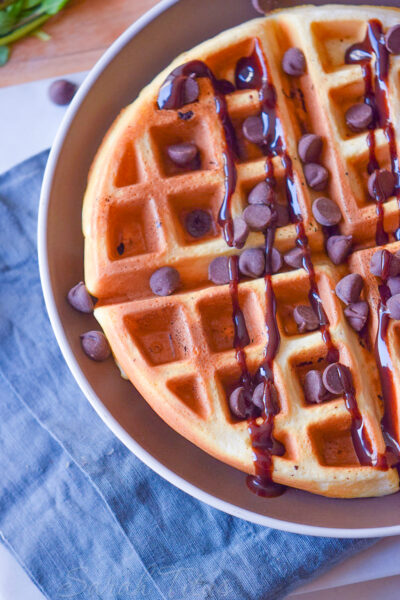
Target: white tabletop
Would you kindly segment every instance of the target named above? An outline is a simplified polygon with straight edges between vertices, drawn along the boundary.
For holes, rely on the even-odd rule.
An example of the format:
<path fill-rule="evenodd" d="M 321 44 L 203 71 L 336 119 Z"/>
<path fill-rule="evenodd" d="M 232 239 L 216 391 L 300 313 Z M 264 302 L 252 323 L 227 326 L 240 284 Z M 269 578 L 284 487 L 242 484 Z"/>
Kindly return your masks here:
<path fill-rule="evenodd" d="M 341 600 L 375 600 L 380 597 L 390 600 L 398 600 L 400 596 L 400 536 L 381 541 L 369 549 L 346 561 L 297 591 L 291 598 L 295 600 L 337 600 L 339 592 Z M 0 173 L 32 155 L 50 146 L 65 111 L 62 107 L 55 106 L 47 99 L 47 92 L 51 79 L 23 85 L 0 89 L 0 128 L 3 142 L 0 146 Z M 13 556 L 0 544 L 0 600 L 43 600 L 44 596 L 39 591 L 31 582 Z M 81 82 L 86 74 L 82 73 L 66 77 L 77 83 Z"/>

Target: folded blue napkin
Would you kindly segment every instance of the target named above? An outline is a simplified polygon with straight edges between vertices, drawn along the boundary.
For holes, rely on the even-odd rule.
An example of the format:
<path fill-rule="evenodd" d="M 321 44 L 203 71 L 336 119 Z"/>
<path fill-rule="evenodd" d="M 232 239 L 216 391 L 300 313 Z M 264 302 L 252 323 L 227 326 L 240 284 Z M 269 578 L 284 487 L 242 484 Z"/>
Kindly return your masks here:
<path fill-rule="evenodd" d="M 190 497 L 159 477 L 132 455 L 106 427 L 80 392 L 60 353 L 46 314 L 39 279 L 36 249 L 36 225 L 40 187 L 47 156 L 46 152 L 27 161 L 0 177 L 0 535 L 37 586 L 49 599 L 172 600 L 270 600 L 285 597 L 291 589 L 373 542 L 369 540 L 341 540 L 300 536 L 258 526 L 224 514 Z"/>

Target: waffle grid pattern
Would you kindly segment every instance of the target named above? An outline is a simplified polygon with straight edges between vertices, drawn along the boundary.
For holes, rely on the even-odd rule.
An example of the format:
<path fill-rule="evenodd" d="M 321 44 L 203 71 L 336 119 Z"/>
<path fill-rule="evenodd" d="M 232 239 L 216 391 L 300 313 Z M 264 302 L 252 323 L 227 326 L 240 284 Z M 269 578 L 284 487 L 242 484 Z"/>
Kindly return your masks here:
<path fill-rule="evenodd" d="M 283 11 L 269 18 L 248 23 L 206 43 L 178 59 L 143 92 L 137 101 L 123 112 L 104 141 L 93 165 L 84 204 L 85 276 L 89 291 L 99 299 L 95 313 L 109 340 L 117 361 L 152 407 L 175 429 L 216 457 L 247 472 L 253 472 L 251 446 L 246 423 L 237 421 L 230 412 L 227 399 L 240 373 L 233 347 L 232 307 L 228 286 L 215 286 L 207 280 L 208 265 L 215 256 L 236 253 L 226 245 L 217 224 L 207 240 L 192 240 L 184 230 L 184 216 L 191 208 L 209 209 L 215 224 L 223 196 L 222 129 L 216 115 L 211 85 L 200 79 L 200 102 L 183 107 L 182 112 L 193 111 L 193 116 L 185 121 L 174 111 L 156 111 L 155 98 L 162 80 L 173 67 L 195 57 L 206 61 L 217 77 L 232 80 L 236 60 L 251 53 L 254 38 L 258 36 L 269 63 L 271 78 L 278 92 L 278 109 L 294 171 L 295 182 L 323 304 L 329 318 L 331 336 L 340 353 L 340 361 L 351 367 L 357 401 L 374 448 L 383 453 L 385 446 L 380 429 L 379 382 L 373 356 L 345 320 L 341 303 L 332 291 L 340 278 L 348 272 L 360 272 L 365 280 L 365 295 L 375 316 L 377 301 L 377 284 L 368 269 L 370 249 L 355 252 L 348 266 L 334 267 L 323 253 L 323 233 L 311 214 L 312 200 L 321 195 L 306 186 L 296 146 L 304 127 L 325 137 L 325 147 L 321 162 L 330 170 L 330 182 L 326 194 L 337 202 L 343 214 L 341 232 L 352 235 L 360 247 L 374 246 L 376 208 L 366 189 L 368 152 L 365 134 L 349 134 L 344 124 L 345 109 L 364 95 L 360 66 L 344 66 L 337 54 L 364 37 L 369 12 L 341 8 L 342 20 L 335 19 L 329 9 Z M 324 369 L 326 350 L 319 331 L 299 335 L 289 307 L 308 302 L 309 281 L 304 270 L 284 271 L 272 276 L 281 342 L 274 364 L 274 377 L 283 408 L 275 418 L 274 437 L 285 445 L 286 455 L 274 458 L 274 481 L 326 495 L 346 497 L 387 494 L 399 489 L 395 470 L 383 471 L 358 465 L 350 437 L 350 416 L 341 397 L 319 405 L 306 404 L 301 384 L 308 368 Z M 241 156 L 237 168 L 238 181 L 232 203 L 232 216 L 242 213 L 249 189 L 265 178 L 265 161 L 258 148 L 243 139 L 240 126 L 246 117 L 259 113 L 258 92 L 245 90 L 227 95 L 229 113 L 238 135 Z M 264 279 L 240 282 L 239 297 L 251 342 L 245 349 L 249 370 L 254 373 L 261 363 L 266 342 Z M 154 270 L 165 265 L 174 266 L 180 273 L 183 287 L 171 297 L 153 297 L 147 281 Z M 200 149 L 201 167 L 194 171 L 181 170 L 168 161 L 165 150 L 169 144 L 194 140 Z M 309 73 L 294 85 L 280 70 L 281 55 L 292 45 L 303 49 Z M 390 77 L 392 115 L 400 109 L 400 60 L 394 59 Z M 296 230 L 293 224 L 277 229 L 275 245 L 282 253 L 295 246 Z M 394 198 L 385 203 L 385 228 L 391 232 L 398 226 L 398 201 Z M 381 130 L 376 133 L 376 150 L 382 168 L 388 165 L 387 142 Z M 279 158 L 273 158 L 279 202 L 284 200 L 284 172 Z M 263 236 L 252 232 L 245 247 L 262 246 Z M 393 11 L 376 11 L 385 26 L 393 23 Z M 399 332 L 396 326 L 389 348 L 395 360 Z M 376 318 L 371 319 L 371 340 L 376 332 Z"/>

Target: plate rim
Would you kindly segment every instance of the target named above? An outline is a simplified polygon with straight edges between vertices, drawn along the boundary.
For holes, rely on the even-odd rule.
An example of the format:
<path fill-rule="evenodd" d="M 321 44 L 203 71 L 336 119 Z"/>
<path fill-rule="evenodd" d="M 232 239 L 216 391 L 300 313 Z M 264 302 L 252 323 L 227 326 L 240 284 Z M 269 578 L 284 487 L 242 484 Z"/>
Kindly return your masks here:
<path fill-rule="evenodd" d="M 307 525 L 258 514 L 250 510 L 242 508 L 209 493 L 191 483 L 161 463 L 132 438 L 111 414 L 90 385 L 82 370 L 68 341 L 57 309 L 50 278 L 47 244 L 48 216 L 53 180 L 65 139 L 79 109 L 90 89 L 110 63 L 128 43 L 156 18 L 181 0 L 161 0 L 125 30 L 110 46 L 91 69 L 79 88 L 64 117 L 58 130 L 49 155 L 42 184 L 39 205 L 37 235 L 38 261 L 41 284 L 46 308 L 53 331 L 62 354 L 77 384 L 100 418 L 120 441 L 137 457 L 160 476 L 191 496 L 223 512 L 256 524 L 292 533 L 322 537 L 353 538 L 367 538 L 395 536 L 400 534 L 400 525 L 395 525 L 380 527 L 352 529 Z"/>

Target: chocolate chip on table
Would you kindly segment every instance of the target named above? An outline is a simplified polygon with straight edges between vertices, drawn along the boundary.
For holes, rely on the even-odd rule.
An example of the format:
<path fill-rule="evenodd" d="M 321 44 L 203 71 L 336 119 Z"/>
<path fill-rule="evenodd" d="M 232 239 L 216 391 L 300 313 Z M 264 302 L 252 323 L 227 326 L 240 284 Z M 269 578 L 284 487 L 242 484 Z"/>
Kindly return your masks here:
<path fill-rule="evenodd" d="M 306 70 L 306 62 L 305 57 L 301 49 L 293 47 L 286 51 L 282 59 L 282 68 L 285 73 L 289 75 L 294 77 L 298 77 L 304 74 Z"/>
<path fill-rule="evenodd" d="M 360 132 L 364 130 L 372 123 L 373 119 L 373 112 L 372 108 L 368 105 L 364 103 L 357 103 L 352 106 L 346 111 L 345 115 L 345 119 L 346 123 L 351 130 L 355 132 Z"/>
<path fill-rule="evenodd" d="M 265 255 L 262 249 L 258 248 L 251 248 L 243 251 L 239 258 L 239 269 L 241 273 L 245 276 L 255 278 L 259 277 L 264 274 L 265 266 Z"/>
<path fill-rule="evenodd" d="M 389 288 L 391 295 L 395 295 L 400 293 L 400 276 L 397 276 L 393 277 L 389 277 L 386 283 Z"/>
<path fill-rule="evenodd" d="M 305 163 L 316 163 L 321 155 L 323 142 L 322 137 L 316 134 L 306 134 L 301 137 L 298 143 L 298 153 L 301 159 Z"/>
<path fill-rule="evenodd" d="M 274 192 L 272 186 L 265 181 L 261 181 L 253 187 L 248 196 L 247 200 L 249 204 L 254 205 L 269 205 L 273 202 L 274 198 Z"/>
<path fill-rule="evenodd" d="M 166 266 L 160 268 L 154 272 L 151 276 L 149 281 L 150 287 L 154 294 L 161 296 L 166 296 L 170 295 L 178 289 L 180 285 L 180 277 L 179 273 L 175 268 Z"/>
<path fill-rule="evenodd" d="M 306 373 L 303 386 L 304 393 L 306 401 L 310 403 L 316 403 L 318 404 L 323 402 L 329 398 L 329 393 L 325 387 L 323 383 L 322 376 L 321 372 L 317 370 L 311 370 Z"/>
<path fill-rule="evenodd" d="M 308 163 L 304 165 L 304 175 L 307 182 L 308 186 L 315 190 L 320 191 L 325 189 L 327 185 L 329 177 L 329 174 L 326 168 L 316 163 Z"/>
<path fill-rule="evenodd" d="M 273 219 L 273 215 L 271 210 L 268 206 L 264 205 L 248 205 L 243 212 L 243 217 L 251 231 L 262 231 L 267 228 Z"/>
<path fill-rule="evenodd" d="M 85 333 L 80 336 L 81 342 L 82 347 L 86 355 L 93 360 L 101 362 L 107 359 L 111 355 L 111 350 L 108 342 L 104 334 L 100 331 L 90 331 Z"/>
<path fill-rule="evenodd" d="M 189 166 L 192 162 L 197 157 L 198 153 L 198 148 L 196 144 L 192 142 L 185 142 L 177 144 L 171 145 L 167 147 L 167 153 L 169 157 L 177 166 L 184 167 Z"/>
<path fill-rule="evenodd" d="M 283 263 L 283 259 L 281 254 L 276 248 L 272 248 L 270 257 L 271 269 L 271 270 L 273 274 L 278 272 L 282 267 Z"/>
<path fill-rule="evenodd" d="M 247 224 L 245 220 L 241 217 L 235 217 L 233 220 L 233 243 L 234 247 L 239 248 L 239 249 L 243 247 L 248 237 L 249 233 L 249 229 Z"/>
<path fill-rule="evenodd" d="M 378 250 L 371 256 L 370 266 L 370 270 L 372 274 L 378 277 L 382 277 L 382 268 L 383 250 Z M 395 254 L 391 254 L 390 259 L 388 271 L 388 277 L 395 277 L 400 274 L 400 257 Z"/>
<path fill-rule="evenodd" d="M 335 235 L 330 237 L 329 237 L 326 243 L 326 247 L 328 255 L 332 262 L 337 265 L 344 263 L 352 248 L 352 236 L 350 235 L 347 236 L 343 235 Z"/>
<path fill-rule="evenodd" d="M 263 412 L 265 408 L 264 405 L 264 394 L 265 382 L 259 383 L 254 390 L 252 398 L 252 403 Z M 279 403 L 278 394 L 275 386 L 271 381 L 269 384 L 270 395 L 270 399 L 272 403 L 272 409 L 274 414 L 278 413 L 280 408 Z"/>
<path fill-rule="evenodd" d="M 200 209 L 195 209 L 186 215 L 185 220 L 185 227 L 187 231 L 192 237 L 196 238 L 200 238 L 204 236 L 210 232 L 211 228 L 212 220 L 211 215 L 207 211 Z"/>
<path fill-rule="evenodd" d="M 392 172 L 385 169 L 380 169 L 375 171 L 369 176 L 368 183 L 368 190 L 371 197 L 375 199 L 381 200 L 390 198 L 393 194 L 395 185 L 395 177 Z"/>
<path fill-rule="evenodd" d="M 296 247 L 284 254 L 283 258 L 287 265 L 293 268 L 297 269 L 303 267 L 303 263 L 304 253 L 302 249 L 298 247 Z"/>
<path fill-rule="evenodd" d="M 307 331 L 313 331 L 317 329 L 319 325 L 319 321 L 317 316 L 311 306 L 305 305 L 299 305 L 294 308 L 293 317 L 297 324 L 299 332 L 303 333 Z"/>
<path fill-rule="evenodd" d="M 83 281 L 82 281 L 70 289 L 67 296 L 68 301 L 71 306 L 76 310 L 83 313 L 92 313 L 94 308 L 94 304 L 93 300 L 88 291 Z"/>
<path fill-rule="evenodd" d="M 387 50 L 391 53 L 396 55 L 400 54 L 400 25 L 395 25 L 388 30 L 385 35 L 385 42 Z"/>
<path fill-rule="evenodd" d="M 247 400 L 245 390 L 243 386 L 239 386 L 230 394 L 229 403 L 230 408 L 233 414 L 237 417 L 241 419 L 245 419 L 248 414 L 249 405 L 249 401 Z"/>
<path fill-rule="evenodd" d="M 367 302 L 363 301 L 358 301 L 350 304 L 344 309 L 344 313 L 350 325 L 354 330 L 358 332 L 362 330 L 365 325 L 367 321 L 369 310 L 369 306 Z"/>
<path fill-rule="evenodd" d="M 329 198 L 324 197 L 320 197 L 315 199 L 312 205 L 312 212 L 316 221 L 320 224 L 324 226 L 333 226 L 338 224 L 342 218 L 341 212 L 337 204 Z"/>
<path fill-rule="evenodd" d="M 64 79 L 60 79 L 52 82 L 49 88 L 49 96 L 52 102 L 60 106 L 64 106 L 69 104 L 74 96 L 77 90 L 78 86 L 72 82 Z"/>
<path fill-rule="evenodd" d="M 261 144 L 265 142 L 264 129 L 263 119 L 259 116 L 251 116 L 246 118 L 242 125 L 242 129 L 244 137 L 249 141 L 256 144 Z"/>
<path fill-rule="evenodd" d="M 209 265 L 208 270 L 208 279 L 214 283 L 218 285 L 223 285 L 229 283 L 229 261 L 228 257 L 224 256 L 214 258 Z"/>
<path fill-rule="evenodd" d="M 363 287 L 363 279 L 360 274 L 356 273 L 352 273 L 342 278 L 337 284 L 335 288 L 335 292 L 338 298 L 344 302 L 347 305 L 358 301 Z"/>
<path fill-rule="evenodd" d="M 386 305 L 389 312 L 389 314 L 392 319 L 399 320 L 400 318 L 400 294 L 395 294 L 388 299 Z"/>
<path fill-rule="evenodd" d="M 326 389 L 333 394 L 342 394 L 347 389 L 352 387 L 352 378 L 351 373 L 348 367 L 340 363 L 332 363 L 326 367 L 323 373 L 322 378 L 323 383 Z"/>

